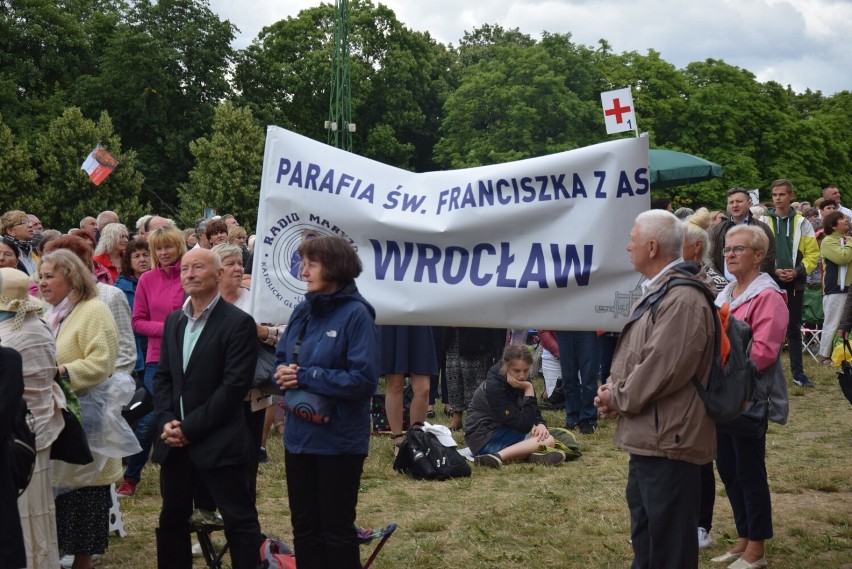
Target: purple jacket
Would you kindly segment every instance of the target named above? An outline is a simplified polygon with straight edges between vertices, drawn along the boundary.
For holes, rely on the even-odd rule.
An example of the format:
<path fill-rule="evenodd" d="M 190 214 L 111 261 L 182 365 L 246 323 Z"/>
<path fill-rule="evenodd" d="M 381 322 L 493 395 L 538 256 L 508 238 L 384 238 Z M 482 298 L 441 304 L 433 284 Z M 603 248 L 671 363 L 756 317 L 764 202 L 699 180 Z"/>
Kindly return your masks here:
<path fill-rule="evenodd" d="M 155 363 L 159 362 L 161 340 L 165 321 L 168 314 L 178 309 L 183 305 L 185 297 L 180 278 L 180 262 L 165 269 L 158 267 L 141 275 L 138 282 L 133 309 L 132 324 L 134 332 L 148 337 L 148 347 L 145 359 L 146 363 Z"/>

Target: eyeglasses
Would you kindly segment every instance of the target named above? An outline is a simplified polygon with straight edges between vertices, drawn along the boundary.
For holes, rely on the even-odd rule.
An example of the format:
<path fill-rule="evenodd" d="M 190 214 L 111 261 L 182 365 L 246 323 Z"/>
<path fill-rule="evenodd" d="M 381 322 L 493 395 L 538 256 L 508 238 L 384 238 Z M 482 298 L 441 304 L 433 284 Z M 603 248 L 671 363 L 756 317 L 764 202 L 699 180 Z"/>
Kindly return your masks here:
<path fill-rule="evenodd" d="M 733 255 L 738 256 L 742 255 L 746 250 L 753 249 L 750 247 L 743 246 L 739 246 L 731 247 L 726 247 L 722 249 L 723 256 Z"/>
<path fill-rule="evenodd" d="M 21 226 L 22 225 L 31 226 L 33 225 L 31 221 L 27 220 L 23 220 L 13 225 L 13 227 Z"/>

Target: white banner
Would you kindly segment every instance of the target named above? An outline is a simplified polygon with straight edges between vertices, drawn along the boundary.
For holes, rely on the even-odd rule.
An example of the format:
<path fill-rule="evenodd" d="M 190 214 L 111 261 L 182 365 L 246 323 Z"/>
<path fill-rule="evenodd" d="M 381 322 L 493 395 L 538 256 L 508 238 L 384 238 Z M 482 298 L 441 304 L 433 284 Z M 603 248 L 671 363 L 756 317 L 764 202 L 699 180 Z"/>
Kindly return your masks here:
<path fill-rule="evenodd" d="M 649 208 L 648 138 L 624 139 L 543 157 L 485 167 L 418 174 L 388 166 L 271 126 L 266 140 L 251 289 L 255 316 L 260 322 L 286 322 L 293 308 L 304 298 L 305 287 L 298 275 L 298 245 L 310 233 L 342 235 L 356 247 L 365 269 L 357 281 L 358 289 L 376 309 L 379 324 L 442 325 L 580 330 L 620 330 L 639 291 L 640 274 L 634 272 L 626 248 L 635 216 Z"/>

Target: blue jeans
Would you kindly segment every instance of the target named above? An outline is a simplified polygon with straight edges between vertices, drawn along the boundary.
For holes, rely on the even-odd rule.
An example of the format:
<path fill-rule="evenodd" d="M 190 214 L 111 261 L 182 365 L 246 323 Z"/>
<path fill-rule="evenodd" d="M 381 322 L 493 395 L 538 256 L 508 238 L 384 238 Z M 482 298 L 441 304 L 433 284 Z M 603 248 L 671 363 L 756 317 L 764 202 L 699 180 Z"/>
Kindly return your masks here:
<path fill-rule="evenodd" d="M 579 331 L 558 331 L 556 335 L 560 354 L 560 359 L 565 397 L 566 425 L 572 427 L 584 422 L 596 423 L 597 412 L 594 406 L 594 398 L 597 392 L 601 355 L 600 342 L 595 332 Z"/>
<path fill-rule="evenodd" d="M 135 432 L 138 441 L 142 449 L 139 453 L 133 455 L 128 458 L 127 467 L 124 474 L 124 478 L 138 483 L 141 478 L 141 472 L 148 460 L 151 448 L 156 434 L 155 413 L 151 412 L 143 417 L 138 423 Z M 153 378 L 158 368 L 158 363 L 147 363 L 145 367 L 145 371 L 143 379 L 144 386 L 153 394 Z"/>

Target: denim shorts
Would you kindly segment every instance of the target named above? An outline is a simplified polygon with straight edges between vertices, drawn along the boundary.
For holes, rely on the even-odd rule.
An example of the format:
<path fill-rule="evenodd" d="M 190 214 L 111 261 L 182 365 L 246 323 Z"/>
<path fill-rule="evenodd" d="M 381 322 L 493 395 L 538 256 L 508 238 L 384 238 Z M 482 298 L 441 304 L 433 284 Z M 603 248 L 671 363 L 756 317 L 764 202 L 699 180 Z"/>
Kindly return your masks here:
<path fill-rule="evenodd" d="M 495 454 L 504 449 L 517 443 L 527 439 L 531 435 L 523 433 L 511 428 L 505 427 L 500 427 L 495 433 L 489 442 L 482 448 L 478 454 Z"/>

